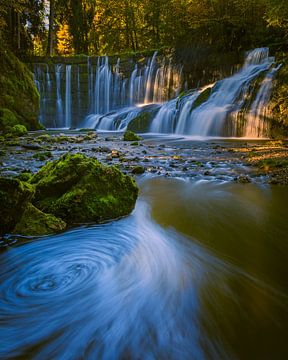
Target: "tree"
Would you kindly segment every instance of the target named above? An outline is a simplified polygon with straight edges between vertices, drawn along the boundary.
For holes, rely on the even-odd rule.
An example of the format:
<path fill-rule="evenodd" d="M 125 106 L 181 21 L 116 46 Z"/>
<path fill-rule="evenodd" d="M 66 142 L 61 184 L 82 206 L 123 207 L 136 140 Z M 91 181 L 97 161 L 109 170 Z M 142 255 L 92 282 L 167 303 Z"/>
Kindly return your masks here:
<path fill-rule="evenodd" d="M 50 0 L 49 13 L 49 24 L 48 37 L 48 41 L 46 54 L 50 56 L 54 55 L 53 54 L 53 48 L 54 30 L 54 23 L 55 5 L 54 0 Z"/>

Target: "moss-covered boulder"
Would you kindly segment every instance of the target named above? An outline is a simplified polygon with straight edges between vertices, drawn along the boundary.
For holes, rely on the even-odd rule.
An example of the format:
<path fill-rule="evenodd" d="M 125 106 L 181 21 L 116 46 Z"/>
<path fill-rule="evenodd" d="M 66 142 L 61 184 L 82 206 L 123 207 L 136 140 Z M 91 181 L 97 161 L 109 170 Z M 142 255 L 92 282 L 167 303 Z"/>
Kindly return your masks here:
<path fill-rule="evenodd" d="M 39 110 L 39 94 L 33 80 L 33 75 L 24 64 L 20 62 L 14 54 L 5 47 L 0 40 L 0 100 L 0 118 L 2 117 L 0 124 L 3 120 L 3 115 L 7 120 L 7 109 L 11 110 L 9 116 L 11 121 L 11 114 L 13 114 L 17 121 L 13 126 L 17 124 L 25 125 L 30 130 L 42 128 L 37 119 Z M 4 110 L 4 116 L 3 113 L 3 108 Z"/>
<path fill-rule="evenodd" d="M 138 189 L 133 179 L 123 173 L 115 167 L 110 167 L 104 166 L 96 160 L 87 157 L 81 154 L 68 154 L 53 162 L 49 162 L 36 174 L 32 177 L 30 182 L 35 186 L 36 190 L 33 204 L 40 210 L 54 215 L 62 219 L 69 225 L 80 223 L 99 222 L 127 215 L 133 210 L 138 193 Z"/>
<path fill-rule="evenodd" d="M 16 116 L 13 112 L 8 109 L 4 108 L 0 108 L 0 131 L 4 132 L 5 133 L 9 132 L 12 128 L 14 126 L 18 124 L 18 121 Z"/>
<path fill-rule="evenodd" d="M 28 134 L 27 128 L 23 125 L 17 124 L 10 129 L 9 133 L 6 134 L 6 137 L 13 137 L 11 138 L 20 137 Z"/>
<path fill-rule="evenodd" d="M 59 232 L 65 230 L 67 226 L 65 222 L 51 214 L 46 214 L 41 211 L 35 207 L 30 203 L 28 203 L 19 221 L 16 225 L 13 231 L 14 234 L 18 234 L 26 236 L 38 236 L 47 235 Z"/>
<path fill-rule="evenodd" d="M 134 133 L 133 131 L 128 130 L 124 133 L 123 138 L 123 140 L 126 141 L 137 141 L 141 140 L 141 137 Z"/>
<path fill-rule="evenodd" d="M 1 205 L 0 210 L 0 216 L 1 220 L 0 225 L 0 234 L 11 232 L 14 228 L 21 217 L 27 205 L 33 196 L 34 190 L 32 186 L 17 179 L 3 178 L 2 176 L 0 179 L 0 201 Z"/>

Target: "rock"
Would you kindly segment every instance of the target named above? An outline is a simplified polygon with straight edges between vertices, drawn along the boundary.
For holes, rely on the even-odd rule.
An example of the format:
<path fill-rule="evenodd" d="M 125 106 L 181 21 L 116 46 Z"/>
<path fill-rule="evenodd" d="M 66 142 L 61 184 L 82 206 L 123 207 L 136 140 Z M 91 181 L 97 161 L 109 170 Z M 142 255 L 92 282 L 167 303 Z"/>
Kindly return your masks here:
<path fill-rule="evenodd" d="M 243 184 L 248 183 L 252 182 L 251 181 L 251 180 L 248 176 L 244 175 L 239 175 L 241 176 L 236 177 L 234 180 L 238 182 Z"/>
<path fill-rule="evenodd" d="M 140 137 L 136 134 L 133 132 L 129 130 L 128 130 L 124 133 L 123 138 L 123 140 L 126 141 L 133 141 L 133 142 L 141 140 L 141 137 Z"/>
<path fill-rule="evenodd" d="M 46 151 L 46 152 L 37 153 L 33 155 L 33 158 L 38 160 L 40 161 L 44 161 L 49 158 L 52 158 L 53 155 L 52 154 L 50 151 Z"/>
<path fill-rule="evenodd" d="M 30 203 L 28 203 L 24 211 L 20 220 L 17 224 L 12 233 L 27 236 L 38 236 L 47 235 L 59 232 L 65 230 L 67 226 L 65 222 L 51 214 L 45 214 Z"/>
<path fill-rule="evenodd" d="M 134 141 L 133 143 L 132 141 L 130 145 L 133 146 L 139 146 L 139 145 L 138 141 Z"/>
<path fill-rule="evenodd" d="M 29 150 L 40 150 L 43 148 L 38 144 L 22 144 L 22 147 Z"/>
<path fill-rule="evenodd" d="M 119 158 L 120 156 L 120 155 L 119 151 L 115 150 L 112 150 L 111 153 L 111 157 L 114 158 Z"/>
<path fill-rule="evenodd" d="M 35 197 L 32 202 L 34 206 L 47 213 L 50 213 L 62 219 L 69 225 L 78 223 L 97 222 L 116 218 L 127 215 L 133 210 L 138 193 L 138 189 L 133 179 L 123 173 L 115 167 L 104 166 L 96 160 L 85 156 L 81 154 L 68 154 L 53 162 L 49 162 L 36 173 L 31 180 L 31 183 L 35 185 L 36 189 Z"/>
<path fill-rule="evenodd" d="M 0 111 L 0 130 L 4 132 L 5 133 L 9 132 L 13 126 L 17 125 L 19 123 L 16 116 L 13 112 L 8 109 L 5 108 L 1 108 Z"/>
<path fill-rule="evenodd" d="M 137 175 L 139 174 L 143 174 L 145 172 L 145 168 L 142 166 L 136 166 L 132 169 L 131 173 L 133 174 L 137 174 Z"/>
<path fill-rule="evenodd" d="M 1 220 L 0 225 L 0 234 L 11 232 L 14 228 L 16 224 L 21 217 L 28 203 L 33 196 L 34 190 L 32 186 L 17 179 L 13 178 L 6 178 L 0 177 L 0 201 L 1 205 L 0 210 L 0 216 Z"/>
<path fill-rule="evenodd" d="M 41 129 L 41 124 L 38 123 L 38 116 L 40 101 L 40 97 L 33 79 L 33 75 L 24 64 L 19 61 L 15 55 L 11 52 L 7 46 L 4 46 L 2 42 L 0 42 L 0 61 L 1 65 L 0 88 L 0 112 L 0 118 L 3 114 L 2 109 L 10 109 L 10 114 L 12 113 L 17 120 L 11 127 L 18 124 L 25 125 L 30 130 L 34 130 Z"/>
<path fill-rule="evenodd" d="M 18 124 L 18 125 L 13 126 L 10 130 L 8 135 L 7 133 L 7 138 L 8 136 L 15 137 L 20 137 L 25 135 L 28 134 L 27 128 L 23 125 Z"/>
<path fill-rule="evenodd" d="M 96 131 L 89 131 L 85 137 L 85 140 L 93 140 L 97 138 L 98 137 L 98 133 L 97 135 Z"/>

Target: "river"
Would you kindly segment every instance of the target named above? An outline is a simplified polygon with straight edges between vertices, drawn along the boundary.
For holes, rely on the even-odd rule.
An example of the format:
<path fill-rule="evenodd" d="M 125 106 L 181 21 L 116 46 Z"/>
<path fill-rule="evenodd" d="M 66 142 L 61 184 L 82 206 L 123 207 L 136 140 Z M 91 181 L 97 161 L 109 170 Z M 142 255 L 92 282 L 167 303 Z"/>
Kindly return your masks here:
<path fill-rule="evenodd" d="M 67 232 L 33 241 L 25 241 L 0 253 L 0 359 L 6 359 L 166 359 L 287 359 L 288 303 L 287 265 L 288 257 L 287 188 L 254 183 L 242 184 L 217 180 L 168 178 L 146 175 L 138 179 L 141 193 L 133 213 L 125 218 L 100 225 L 78 227 Z"/>

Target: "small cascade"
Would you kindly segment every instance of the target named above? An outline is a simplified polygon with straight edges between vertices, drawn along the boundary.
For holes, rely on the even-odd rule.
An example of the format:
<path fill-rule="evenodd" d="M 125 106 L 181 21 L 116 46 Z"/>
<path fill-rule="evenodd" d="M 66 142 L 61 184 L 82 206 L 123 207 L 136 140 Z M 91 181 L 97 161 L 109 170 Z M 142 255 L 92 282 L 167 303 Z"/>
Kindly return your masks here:
<path fill-rule="evenodd" d="M 247 116 L 247 123 L 245 129 L 244 137 L 263 137 L 267 136 L 267 122 L 264 120 L 269 116 L 268 107 L 267 109 L 273 86 L 273 80 L 277 72 L 283 64 L 281 64 L 276 67 L 272 68 L 266 75 L 262 82 L 256 97 Z"/>
<path fill-rule="evenodd" d="M 268 57 L 268 48 L 262 48 L 260 49 L 256 49 L 249 53 L 242 69 L 237 73 L 230 77 L 219 82 L 215 87 L 209 99 L 193 111 L 190 118 L 190 125 L 187 130 L 189 134 L 203 136 L 232 136 L 236 133 L 235 126 L 233 129 L 233 123 L 229 132 L 225 134 L 225 122 L 228 118 L 229 115 L 234 113 L 234 118 L 237 118 L 237 115 L 242 108 L 249 91 L 249 86 L 253 80 L 257 78 L 261 74 L 269 69 L 273 61 L 272 59 Z"/>
<path fill-rule="evenodd" d="M 174 132 L 175 124 L 176 106 L 177 99 L 174 99 L 162 105 L 159 111 L 153 120 L 150 129 L 151 132 L 156 133 L 172 133 Z"/>
<path fill-rule="evenodd" d="M 55 68 L 56 88 L 56 116 L 57 124 L 60 124 L 60 127 L 64 126 L 63 121 L 63 107 L 61 91 L 61 79 L 62 65 L 56 65 Z"/>
<path fill-rule="evenodd" d="M 70 128 L 71 126 L 71 65 L 67 65 L 66 68 L 66 81 L 65 100 L 65 126 L 66 128 Z"/>

